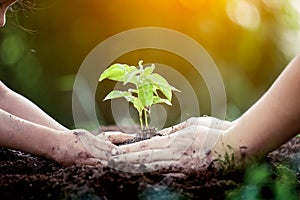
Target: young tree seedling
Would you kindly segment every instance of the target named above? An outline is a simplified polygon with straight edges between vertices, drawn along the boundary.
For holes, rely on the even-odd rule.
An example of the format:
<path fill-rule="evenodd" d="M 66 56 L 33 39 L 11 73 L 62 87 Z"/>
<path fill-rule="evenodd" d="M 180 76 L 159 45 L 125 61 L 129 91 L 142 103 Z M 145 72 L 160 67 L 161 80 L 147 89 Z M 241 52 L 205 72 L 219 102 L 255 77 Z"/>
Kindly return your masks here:
<path fill-rule="evenodd" d="M 148 128 L 148 115 L 150 114 L 151 106 L 160 103 L 164 103 L 171 106 L 172 95 L 172 91 L 176 91 L 180 92 L 179 90 L 169 84 L 165 78 L 158 74 L 153 72 L 155 68 L 154 64 L 148 67 L 143 68 L 143 61 L 139 61 L 138 68 L 134 66 L 130 66 L 126 64 L 113 64 L 102 73 L 99 80 L 109 79 L 115 81 L 123 82 L 123 86 L 129 83 L 133 84 L 136 88 L 131 88 L 126 91 L 113 90 L 105 97 L 104 101 L 106 100 L 124 97 L 127 101 L 132 103 L 134 107 L 138 112 L 141 129 Z M 164 95 L 164 99 L 159 96 L 159 90 Z"/>

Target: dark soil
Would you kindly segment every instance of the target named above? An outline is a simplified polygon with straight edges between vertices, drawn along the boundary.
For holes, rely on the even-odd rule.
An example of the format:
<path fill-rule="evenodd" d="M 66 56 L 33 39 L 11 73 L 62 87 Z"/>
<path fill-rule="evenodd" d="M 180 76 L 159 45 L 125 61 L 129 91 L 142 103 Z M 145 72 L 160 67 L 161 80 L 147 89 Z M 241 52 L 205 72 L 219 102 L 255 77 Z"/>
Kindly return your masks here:
<path fill-rule="evenodd" d="M 49 160 L 21 152 L 4 148 L 0 148 L 0 199 L 76 199 L 74 200 L 88 199 L 151 199 L 224 199 L 228 192 L 244 186 L 244 171 L 236 171 L 225 175 L 209 167 L 201 171 L 195 171 L 181 172 L 179 168 L 178 172 L 160 171 L 138 174 L 133 174 L 117 171 L 108 167 L 102 168 L 99 166 L 77 166 L 63 167 Z M 299 177 L 297 177 L 300 166 L 300 137 L 295 137 L 275 151 L 269 154 L 264 161 L 272 168 L 282 164 L 295 172 L 293 175 L 296 183 L 297 193 L 299 190 Z M 267 193 L 266 198 L 272 199 L 272 192 Z M 273 173 L 274 181 L 276 178 L 277 174 Z"/>
<path fill-rule="evenodd" d="M 125 143 L 128 144 L 138 142 L 140 141 L 149 139 L 155 136 L 159 136 L 160 134 L 158 133 L 156 128 L 151 127 L 149 128 L 145 128 L 137 131 L 137 132 L 136 136 L 132 139 L 129 140 Z"/>

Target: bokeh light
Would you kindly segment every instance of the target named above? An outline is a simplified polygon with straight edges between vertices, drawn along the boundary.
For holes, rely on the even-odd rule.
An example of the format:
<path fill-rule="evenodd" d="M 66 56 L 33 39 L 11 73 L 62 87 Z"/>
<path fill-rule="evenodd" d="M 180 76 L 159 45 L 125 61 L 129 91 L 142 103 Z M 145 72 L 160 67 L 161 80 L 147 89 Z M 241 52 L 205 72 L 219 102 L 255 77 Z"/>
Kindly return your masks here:
<path fill-rule="evenodd" d="M 291 0 L 292 7 L 300 14 L 300 1 L 296 0 Z"/>
<path fill-rule="evenodd" d="M 257 29 L 260 25 L 261 21 L 260 13 L 257 7 L 253 4 L 248 1 L 244 0 L 233 0 L 228 2 L 226 10 L 229 17 L 234 23 L 236 23 L 241 26 L 248 29 L 253 30 Z"/>
<path fill-rule="evenodd" d="M 0 52 L 1 57 L 1 61 L 3 64 L 10 65 L 10 66 L 16 64 L 20 59 L 23 55 L 24 51 L 24 46 L 22 41 L 19 36 L 15 34 L 11 34 L 11 35 L 5 37 L 1 44 L 1 54 Z"/>

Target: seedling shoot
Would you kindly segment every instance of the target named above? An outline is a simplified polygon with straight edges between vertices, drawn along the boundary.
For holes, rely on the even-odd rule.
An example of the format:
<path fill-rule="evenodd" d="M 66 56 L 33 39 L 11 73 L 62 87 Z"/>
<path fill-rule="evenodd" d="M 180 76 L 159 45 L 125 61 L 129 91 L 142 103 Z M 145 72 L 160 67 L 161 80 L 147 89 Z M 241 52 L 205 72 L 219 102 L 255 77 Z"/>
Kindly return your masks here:
<path fill-rule="evenodd" d="M 143 61 L 139 61 L 138 67 L 134 66 L 130 66 L 126 64 L 121 64 L 117 63 L 112 65 L 103 72 L 100 77 L 99 82 L 105 79 L 109 79 L 115 81 L 123 82 L 123 86 L 129 83 L 133 84 L 136 88 L 131 88 L 126 91 L 113 90 L 103 99 L 105 100 L 114 99 L 124 97 L 127 101 L 132 103 L 134 107 L 138 112 L 139 116 L 140 125 L 142 129 L 148 128 L 148 115 L 150 114 L 151 106 L 160 103 L 164 103 L 171 106 L 172 95 L 172 91 L 180 92 L 179 90 L 169 84 L 166 79 L 157 73 L 153 73 L 155 68 L 154 64 L 148 67 L 143 68 Z M 158 92 L 159 90 L 164 97 L 160 97 Z"/>

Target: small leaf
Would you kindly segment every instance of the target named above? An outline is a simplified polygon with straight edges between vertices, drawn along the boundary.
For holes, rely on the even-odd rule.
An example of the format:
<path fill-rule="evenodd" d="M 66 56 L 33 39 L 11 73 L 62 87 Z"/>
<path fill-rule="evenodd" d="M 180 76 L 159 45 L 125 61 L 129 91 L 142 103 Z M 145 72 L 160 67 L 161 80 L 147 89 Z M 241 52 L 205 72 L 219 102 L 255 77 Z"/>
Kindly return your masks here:
<path fill-rule="evenodd" d="M 101 81 L 107 78 L 111 80 L 118 81 L 123 81 L 123 76 L 125 75 L 127 67 L 128 69 L 129 67 L 129 66 L 125 64 L 119 64 L 117 63 L 112 65 L 104 71 L 101 75 L 99 79 L 99 81 Z"/>
<path fill-rule="evenodd" d="M 141 102 L 144 106 L 145 107 L 151 106 L 153 102 L 153 85 L 151 83 L 147 82 L 139 86 L 138 91 L 138 98 L 139 98 Z"/>
<path fill-rule="evenodd" d="M 143 60 L 141 60 L 138 62 L 138 66 L 141 68 L 139 69 L 143 69 Z"/>
<path fill-rule="evenodd" d="M 136 93 L 137 95 L 138 91 L 135 89 L 130 88 L 129 87 L 128 92 L 132 93 Z"/>
<path fill-rule="evenodd" d="M 165 99 L 161 99 L 160 97 L 156 96 L 154 96 L 153 99 L 153 104 L 164 103 L 171 106 L 172 104 L 169 100 Z"/>
<path fill-rule="evenodd" d="M 144 76 L 148 76 L 148 75 L 152 74 L 155 68 L 155 66 L 153 63 L 150 67 L 146 67 L 144 70 Z"/>
<path fill-rule="evenodd" d="M 152 84 L 154 84 L 158 90 L 159 90 L 166 96 L 169 101 L 171 101 L 172 97 L 172 92 L 171 87 L 166 80 L 167 79 L 165 79 L 160 75 L 156 73 L 150 75 L 147 77 L 151 80 Z"/>
<path fill-rule="evenodd" d="M 176 88 L 172 86 L 171 85 L 171 90 L 177 92 L 182 92 Z"/>
<path fill-rule="evenodd" d="M 153 91 L 154 95 L 159 96 L 157 91 L 158 89 L 154 84 L 153 87 Z"/>
<path fill-rule="evenodd" d="M 131 95 L 125 96 L 123 97 L 129 102 L 133 103 L 133 102 L 136 97 L 135 97 L 130 94 Z"/>
<path fill-rule="evenodd" d="M 103 101 L 105 101 L 111 99 L 119 98 L 124 97 L 128 97 L 132 96 L 130 92 L 124 91 L 112 90 L 114 91 L 112 91 L 107 95 Z"/>
<path fill-rule="evenodd" d="M 137 80 L 137 76 L 136 78 L 137 74 L 141 73 L 140 72 L 140 70 L 139 70 L 135 67 L 134 66 L 130 66 L 127 70 L 126 73 L 123 78 L 124 84 L 124 85 L 128 83 L 129 82 L 135 84 L 136 84 Z"/>
<path fill-rule="evenodd" d="M 141 115 L 144 108 L 144 106 L 140 100 L 141 99 L 139 99 L 135 97 L 132 102 L 134 106 L 137 110 L 139 113 L 139 115 Z"/>
<path fill-rule="evenodd" d="M 157 85 L 159 90 L 166 96 L 169 101 L 171 101 L 172 97 L 172 94 L 171 87 L 163 85 Z"/>

